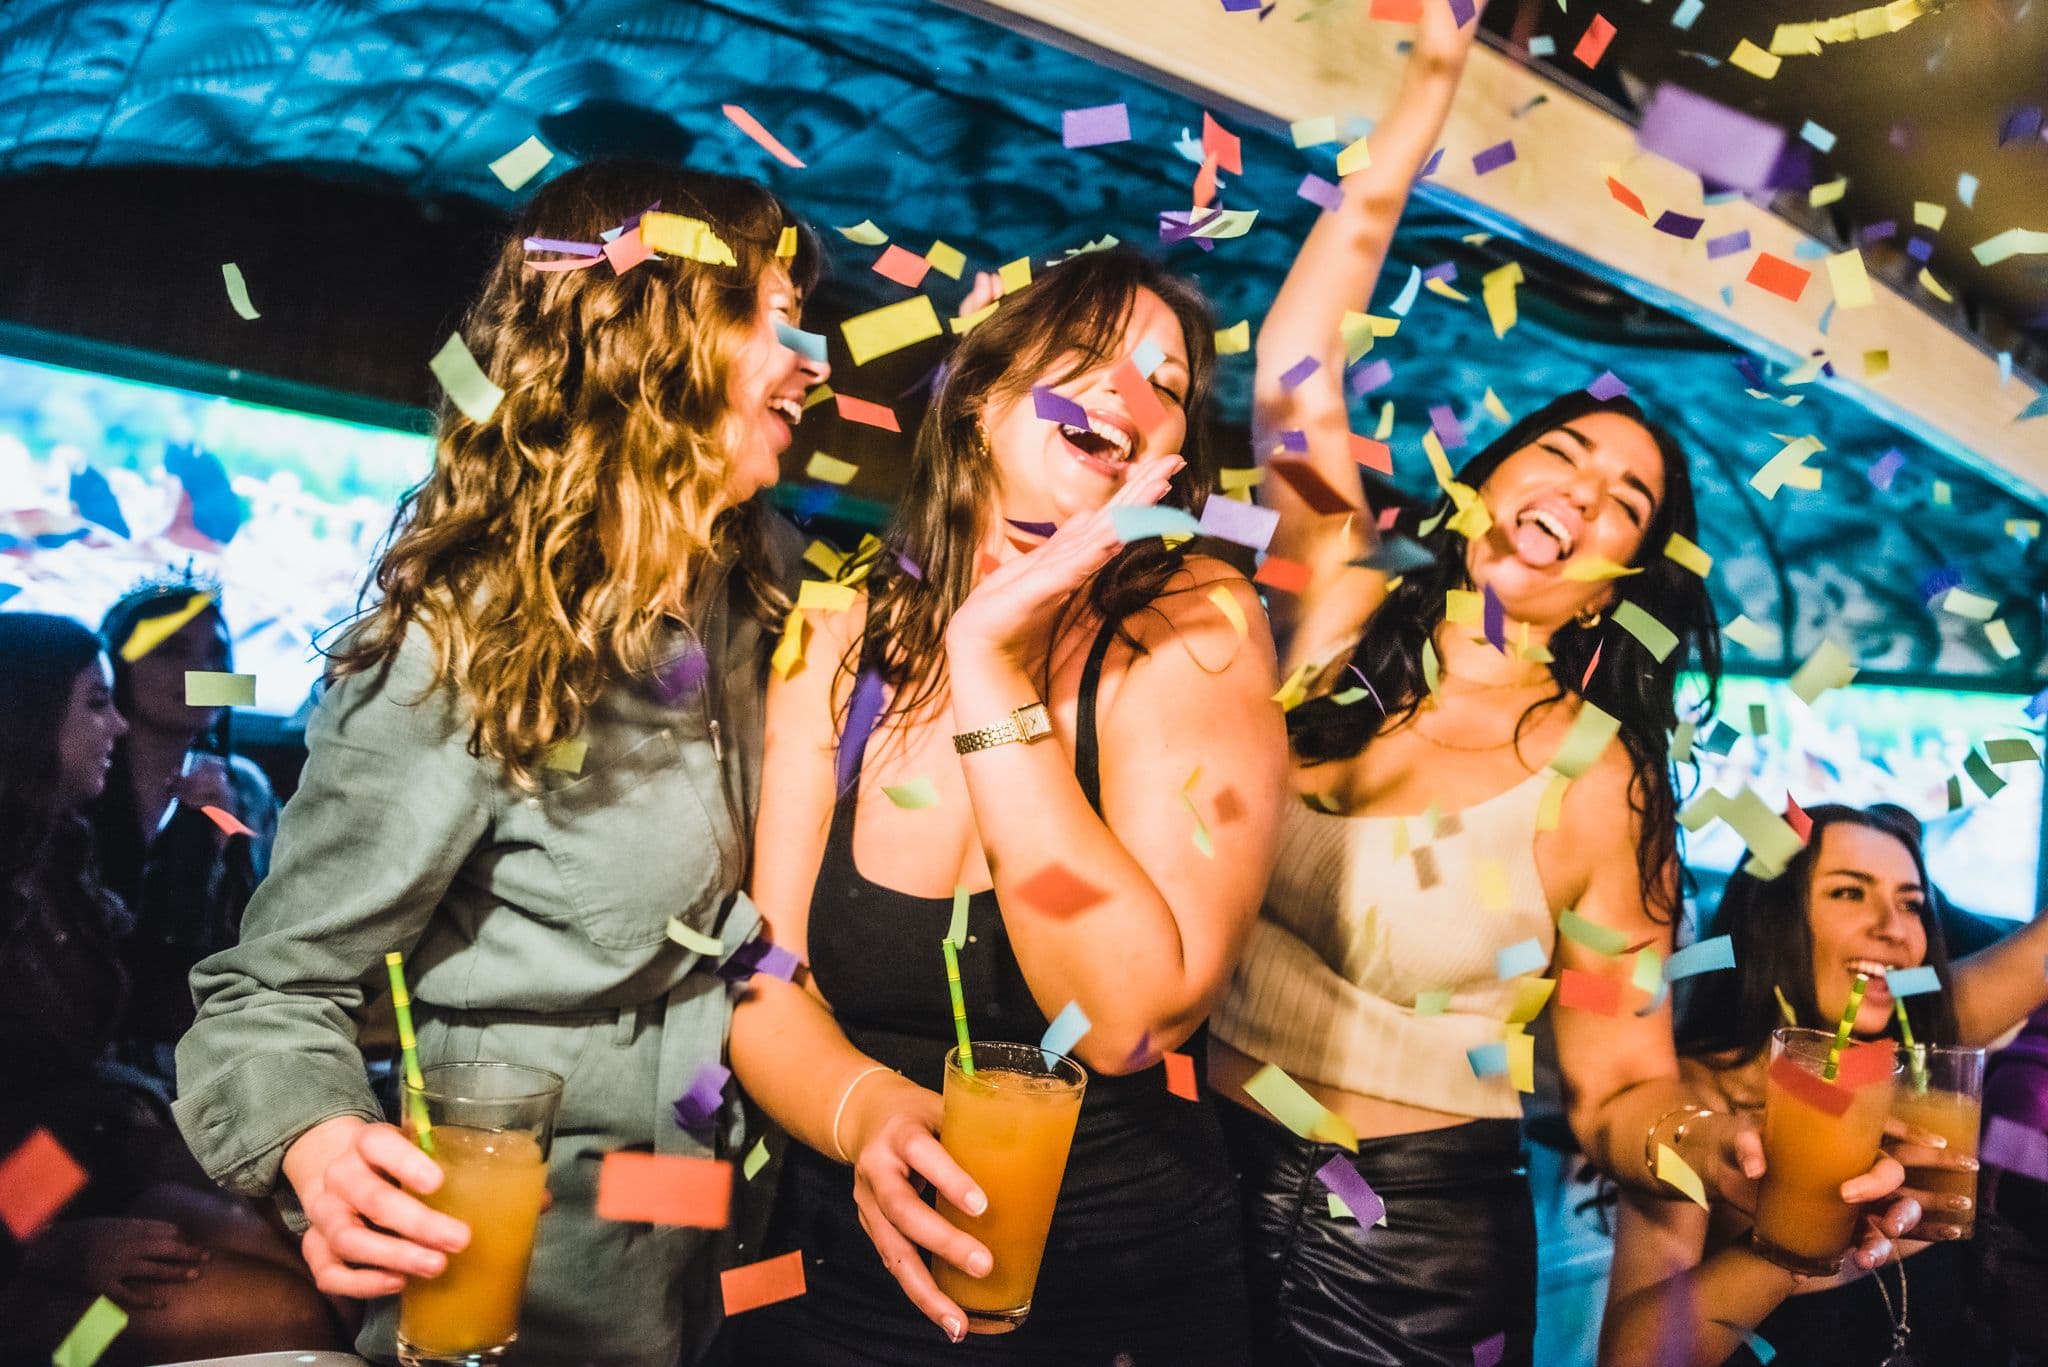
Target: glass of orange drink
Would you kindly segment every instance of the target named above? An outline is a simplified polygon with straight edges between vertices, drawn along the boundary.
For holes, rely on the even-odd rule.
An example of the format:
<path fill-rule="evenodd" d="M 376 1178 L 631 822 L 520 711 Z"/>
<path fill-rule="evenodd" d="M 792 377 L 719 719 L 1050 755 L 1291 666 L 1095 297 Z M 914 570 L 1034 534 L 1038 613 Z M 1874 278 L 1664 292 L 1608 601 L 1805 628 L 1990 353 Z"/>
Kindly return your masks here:
<path fill-rule="evenodd" d="M 1877 1156 L 1902 1062 L 1891 1041 L 1849 1045 L 1840 1055 L 1834 1077 L 1824 1076 L 1834 1036 L 1828 1032 L 1782 1027 L 1774 1031 L 1765 1086 L 1764 1146 L 1767 1168 L 1760 1187 L 1751 1240 L 1757 1250 L 1778 1264 L 1807 1275 L 1834 1276 L 1854 1237 L 1861 1209 L 1841 1200 L 1840 1185 L 1866 1171 Z"/>
<path fill-rule="evenodd" d="M 1985 1054 L 1982 1049 L 1917 1045 L 1903 1051 L 1908 1057 L 1907 1077 L 1899 1083 L 1892 1110 L 1895 1117 L 1944 1136 L 1947 1154 L 1977 1157 Z M 1905 1184 L 1918 1190 L 1970 1198 L 1970 1210 L 1944 1214 L 1944 1219 L 1964 1229 L 1966 1238 L 1973 1232 L 1978 1173 L 1946 1167 L 1910 1167 Z"/>
<path fill-rule="evenodd" d="M 957 1047 L 946 1056 L 940 1143 L 985 1193 L 989 1205 L 982 1216 L 969 1216 L 940 1197 L 940 1213 L 985 1245 L 994 1259 L 991 1272 L 974 1278 L 941 1258 L 933 1258 L 934 1280 L 967 1314 L 969 1332 L 990 1334 L 1011 1331 L 1026 1321 L 1031 1306 L 1044 1249 L 1086 1085 L 1086 1073 L 1075 1061 L 1032 1045 L 984 1041 L 973 1045 L 973 1075 L 963 1071 Z"/>
<path fill-rule="evenodd" d="M 402 1292 L 397 1347 L 403 1367 L 477 1367 L 497 1361 L 517 1338 L 519 1314 L 544 1194 L 548 1155 L 563 1083 L 556 1073 L 505 1063 L 447 1063 L 423 1070 L 420 1088 L 402 1082 L 403 1126 L 443 1170 L 442 1186 L 422 1200 L 430 1207 L 464 1222 L 471 1229 L 469 1244 L 449 1257 L 439 1277 L 410 1279 Z M 417 1120 L 423 1110 L 428 1124 L 423 1131 Z"/>

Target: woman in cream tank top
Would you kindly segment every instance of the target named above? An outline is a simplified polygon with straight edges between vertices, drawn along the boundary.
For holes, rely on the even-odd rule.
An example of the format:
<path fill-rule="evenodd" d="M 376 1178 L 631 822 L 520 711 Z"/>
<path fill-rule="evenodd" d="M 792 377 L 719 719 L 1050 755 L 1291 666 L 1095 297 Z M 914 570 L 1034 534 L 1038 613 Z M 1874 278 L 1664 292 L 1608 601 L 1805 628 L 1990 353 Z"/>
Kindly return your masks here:
<path fill-rule="evenodd" d="M 1262 918 L 1214 1022 L 1210 1064 L 1244 1187 L 1257 1349 L 1262 1363 L 1468 1364 L 1530 1361 L 1536 1250 L 1517 1119 L 1532 1045 L 1522 1025 L 1546 1004 L 1540 978 L 1569 975 L 1570 1008 L 1550 1003 L 1573 1129 L 1592 1160 L 1627 1185 L 1659 1190 L 1643 1154 L 1670 1143 L 1715 1191 L 1734 1184 L 1756 1141 L 1744 1123 L 1691 1113 L 1674 1054 L 1668 1007 L 1629 984 L 1636 946 L 1671 952 L 1679 881 L 1668 739 L 1681 667 L 1718 677 L 1716 624 L 1703 580 L 1682 560 L 1698 531 L 1686 459 L 1676 442 L 1609 384 L 1568 394 L 1512 424 L 1453 475 L 1440 447 L 1430 454 L 1446 496 L 1397 546 L 1411 553 L 1392 578 L 1352 461 L 1343 383 L 1345 313 L 1365 309 L 1408 187 L 1435 146 L 1470 40 L 1442 4 L 1429 4 L 1394 106 L 1373 134 L 1372 165 L 1344 178 L 1342 207 L 1319 217 L 1260 331 L 1254 426 L 1263 452 L 1298 432 L 1309 450 L 1259 485 L 1282 516 L 1271 552 L 1306 565 L 1310 580 L 1294 604 L 1274 603 L 1292 690 L 1311 699 L 1289 712 L 1296 794 Z M 1335 1217 L 1328 1200 L 1333 1161 L 1362 1176 L 1385 1207 Z M 1651 616 L 1674 637 L 1660 656 L 1613 618 Z M 1323 1109 L 1286 1104 L 1290 1077 Z"/>

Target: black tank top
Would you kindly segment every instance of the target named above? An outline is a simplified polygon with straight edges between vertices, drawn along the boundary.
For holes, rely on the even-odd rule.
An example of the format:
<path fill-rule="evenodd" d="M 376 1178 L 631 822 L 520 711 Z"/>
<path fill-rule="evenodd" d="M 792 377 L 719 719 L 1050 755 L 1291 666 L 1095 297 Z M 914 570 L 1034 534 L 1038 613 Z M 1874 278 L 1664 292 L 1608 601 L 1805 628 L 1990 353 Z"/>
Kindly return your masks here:
<path fill-rule="evenodd" d="M 1030 1320 L 1015 1333 L 952 1345 L 906 1300 L 857 1223 L 848 1169 L 800 1145 L 791 1146 L 768 1251 L 802 1248 L 807 1255 L 807 1296 L 747 1315 L 742 1341 L 765 1362 L 966 1362 L 1110 1364 L 1122 1353 L 1138 1364 L 1235 1364 L 1248 1360 L 1237 1189 L 1211 1099 L 1191 1103 L 1168 1092 L 1162 1065 L 1120 1077 L 1090 1073 Z M 941 943 L 951 924 L 953 899 L 911 896 L 863 877 L 853 855 L 861 757 L 847 758 L 809 913 L 808 943 L 813 976 L 852 1044 L 924 1087 L 942 1091 L 944 1056 L 955 1041 Z M 958 953 L 972 1038 L 1036 1043 L 1048 1026 L 1015 959 L 995 893 L 987 890 L 969 900 L 965 946 Z M 1114 626 L 1096 636 L 1084 666 L 1077 709 L 1075 775 L 1092 807 L 1101 810 L 1095 697 Z M 856 724 L 841 744 L 866 748 Z M 1181 1047 L 1201 1061 L 1202 1036 Z M 1104 953 L 1117 953 L 1113 935 L 1105 935 Z"/>

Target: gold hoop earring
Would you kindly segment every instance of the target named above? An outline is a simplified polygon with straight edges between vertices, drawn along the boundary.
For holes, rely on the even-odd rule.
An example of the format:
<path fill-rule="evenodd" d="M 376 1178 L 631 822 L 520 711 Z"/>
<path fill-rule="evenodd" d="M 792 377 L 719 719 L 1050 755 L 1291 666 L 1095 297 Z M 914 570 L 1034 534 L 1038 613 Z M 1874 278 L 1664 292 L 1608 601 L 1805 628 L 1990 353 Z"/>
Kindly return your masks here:
<path fill-rule="evenodd" d="M 1604 615 L 1604 610 L 1589 603 L 1575 615 L 1573 620 L 1581 629 L 1591 630 L 1600 625 Z"/>

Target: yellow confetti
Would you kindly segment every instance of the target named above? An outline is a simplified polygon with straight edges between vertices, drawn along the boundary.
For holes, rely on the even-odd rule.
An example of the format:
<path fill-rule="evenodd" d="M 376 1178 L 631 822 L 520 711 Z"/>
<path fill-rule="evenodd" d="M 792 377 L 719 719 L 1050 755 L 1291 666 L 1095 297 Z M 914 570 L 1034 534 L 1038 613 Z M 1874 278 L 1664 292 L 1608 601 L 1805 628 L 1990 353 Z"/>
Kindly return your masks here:
<path fill-rule="evenodd" d="M 1567 566 L 1562 577 L 1573 582 L 1600 582 L 1637 575 L 1644 572 L 1643 568 L 1622 565 L 1602 557 L 1593 556 L 1582 560 L 1576 560 Z"/>
<path fill-rule="evenodd" d="M 1524 273 L 1519 263 L 1511 262 L 1482 276 L 1482 300 L 1497 338 L 1502 337 L 1518 322 L 1518 302 L 1516 289 L 1524 280 Z"/>
<path fill-rule="evenodd" d="M 584 767 L 588 750 L 588 743 L 584 738 L 576 737 L 556 742 L 548 747 L 543 756 L 543 768 L 573 774 L 580 773 Z"/>
<path fill-rule="evenodd" d="M 1888 373 L 1890 369 L 1890 357 L 1887 349 L 1871 349 L 1864 352 L 1861 358 L 1865 379 L 1876 379 Z"/>
<path fill-rule="evenodd" d="M 1251 345 L 1250 327 L 1248 317 L 1227 328 L 1215 330 L 1215 349 L 1218 356 L 1240 354 L 1249 350 Z"/>
<path fill-rule="evenodd" d="M 1952 488 L 1948 481 L 1942 480 L 1933 480 L 1931 487 L 1931 499 L 1937 506 L 1949 506 L 1952 501 Z"/>
<path fill-rule="evenodd" d="M 1804 464 L 1806 458 L 1826 448 L 1817 437 L 1805 436 L 1792 439 L 1750 478 L 1749 484 L 1767 499 L 1773 498 L 1787 483 L 1803 489 L 1818 488 L 1820 471 Z"/>
<path fill-rule="evenodd" d="M 1706 578 L 1712 569 L 1713 558 L 1695 543 L 1681 534 L 1674 532 L 1670 537 L 1664 549 L 1665 556 L 1702 578 Z"/>
<path fill-rule="evenodd" d="M 1368 168 L 1372 163 L 1367 137 L 1361 136 L 1344 148 L 1337 157 L 1337 170 L 1340 176 L 1348 176 L 1357 171 Z"/>
<path fill-rule="evenodd" d="M 829 385 L 821 384 L 806 392 L 802 405 L 803 411 L 807 411 L 819 404 L 833 397 L 834 392 Z"/>
<path fill-rule="evenodd" d="M 1326 115 L 1296 121 L 1290 125 L 1290 133 L 1295 147 L 1304 148 L 1332 143 L 1338 140 L 1336 116 Z"/>
<path fill-rule="evenodd" d="M 254 706 L 256 675 L 205 671 L 185 671 L 185 705 L 193 707 L 221 707 Z"/>
<path fill-rule="evenodd" d="M 1512 415 L 1489 385 L 1485 391 L 1482 401 L 1483 407 L 1496 421 L 1506 424 L 1512 423 Z"/>
<path fill-rule="evenodd" d="M 875 358 L 942 334 L 942 328 L 931 299 L 919 293 L 904 300 L 848 318 L 841 325 L 853 364 L 860 365 Z"/>
<path fill-rule="evenodd" d="M 1841 253 L 1829 255 L 1827 265 L 1837 305 L 1844 309 L 1870 307 L 1874 302 L 1873 290 L 1859 249 L 1853 248 Z"/>
<path fill-rule="evenodd" d="M 781 231 L 777 244 L 776 255 L 779 259 L 792 260 L 799 252 L 799 237 L 797 229 L 793 226 L 785 226 Z"/>
<path fill-rule="evenodd" d="M 1000 301 L 995 301 L 972 313 L 950 319 L 948 325 L 955 334 L 964 335 L 989 318 L 996 310 Z"/>
<path fill-rule="evenodd" d="M 1336 1144 L 1356 1154 L 1358 1145 L 1358 1136 L 1348 1122 L 1327 1109 L 1293 1079 L 1275 1065 L 1266 1064 L 1243 1084 L 1243 1091 L 1300 1138 Z"/>
<path fill-rule="evenodd" d="M 1243 495 L 1263 481 L 1267 471 L 1262 467 L 1246 468 L 1226 467 L 1219 470 L 1219 486 L 1225 492 L 1234 496 Z"/>
<path fill-rule="evenodd" d="M 1505 867 L 1496 859 L 1489 858 L 1480 860 L 1474 872 L 1481 904 L 1485 910 L 1492 912 L 1506 911 L 1509 907 L 1511 896 Z"/>
<path fill-rule="evenodd" d="M 1476 591 L 1452 589 L 1445 592 L 1445 620 L 1452 624 L 1481 629 L 1483 624 L 1484 604 L 1483 595 Z"/>
<path fill-rule="evenodd" d="M 1282 707 L 1282 711 L 1289 711 L 1306 700 L 1308 683 L 1316 671 L 1315 662 L 1307 662 L 1298 667 L 1281 685 L 1271 699 Z"/>
<path fill-rule="evenodd" d="M 1938 231 L 1944 225 L 1948 211 L 1946 206 L 1936 203 L 1924 201 L 1915 201 L 1913 208 L 1915 225 Z"/>
<path fill-rule="evenodd" d="M 1539 803 L 1536 825 L 1537 829 L 1547 831 L 1556 829 L 1560 818 L 1562 802 L 1571 780 L 1563 774 L 1552 772 Z"/>
<path fill-rule="evenodd" d="M 714 959 L 723 957 L 723 944 L 718 938 L 692 926 L 678 917 L 671 916 L 666 922 L 665 935 L 670 941 L 698 955 Z"/>
<path fill-rule="evenodd" d="M 932 268 L 955 280 L 960 278 L 966 263 L 966 257 L 962 252 L 943 241 L 935 241 L 925 255 Z"/>
<path fill-rule="evenodd" d="M 853 606 L 858 592 L 852 585 L 805 579 L 800 586 L 796 606 L 798 611 L 809 610 L 832 612 L 845 610 Z"/>
<path fill-rule="evenodd" d="M 1839 177 L 1834 180 L 1815 185 L 1809 190 L 1809 203 L 1811 207 L 1824 207 L 1840 201 L 1846 193 L 1848 182 L 1846 177 Z"/>
<path fill-rule="evenodd" d="M 1415 1013 L 1422 1016 L 1442 1015 L 1447 1011 L 1453 994 L 1449 988 L 1418 991 L 1414 1007 Z"/>
<path fill-rule="evenodd" d="M 1005 294 L 1013 294 L 1027 287 L 1032 281 L 1032 270 L 1029 258 L 1019 258 L 1006 264 L 999 269 L 998 275 Z"/>
<path fill-rule="evenodd" d="M 2011 660 L 2019 657 L 2021 652 L 2007 623 L 2001 618 L 1995 618 L 1985 624 L 1985 634 L 1996 652 L 2002 659 Z"/>
<path fill-rule="evenodd" d="M 1746 38 L 1740 41 L 1729 58 L 1731 64 L 1762 79 L 1774 79 L 1782 64 L 1782 58 L 1764 51 Z"/>
<path fill-rule="evenodd" d="M 847 559 L 846 554 L 837 550 L 822 540 L 813 540 L 808 545 L 802 558 L 804 562 L 813 566 L 829 577 L 835 577 L 842 571 Z"/>
<path fill-rule="evenodd" d="M 119 652 L 124 661 L 132 663 L 145 657 L 166 639 L 213 605 L 215 598 L 211 592 L 198 592 L 191 595 L 182 607 L 165 614 L 145 619 L 137 623 Z"/>
<path fill-rule="evenodd" d="M 1525 1093 L 1534 1093 L 1534 1038 L 1523 1031 L 1507 1034 L 1505 1038 L 1509 1080 L 1516 1090 Z"/>
<path fill-rule="evenodd" d="M 1759 655 L 1771 653 L 1775 647 L 1775 639 L 1767 629 L 1744 615 L 1739 614 L 1734 620 L 1723 627 L 1723 636 Z"/>
<path fill-rule="evenodd" d="M 518 191 L 544 168 L 555 154 L 536 137 L 530 136 L 517 146 L 489 163 L 489 168 L 508 190 Z"/>
<path fill-rule="evenodd" d="M 1557 985 L 1555 979 L 1540 977 L 1525 977 L 1515 980 L 1510 1006 L 1504 1023 L 1508 1025 L 1524 1025 L 1536 1018 L 1550 999 Z"/>
<path fill-rule="evenodd" d="M 1850 683 L 1859 671 L 1850 656 L 1831 640 L 1824 639 L 1821 644 L 1794 673 L 1788 685 L 1791 692 L 1809 706 L 1823 693 Z"/>
<path fill-rule="evenodd" d="M 857 465 L 837 458 L 823 452 L 814 452 L 804 469 L 807 477 L 826 483 L 843 486 L 851 481 L 859 471 Z"/>
<path fill-rule="evenodd" d="M 1425 287 L 1434 294 L 1459 303 L 1469 302 L 1469 297 L 1440 279 L 1430 278 L 1425 281 Z"/>
<path fill-rule="evenodd" d="M 1619 720 L 1590 702 L 1582 702 L 1564 741 L 1550 763 L 1550 769 L 1569 778 L 1577 778 L 1591 768 L 1619 732 Z"/>
<path fill-rule="evenodd" d="M 1660 1142 L 1657 1146 L 1657 1178 L 1690 1198 L 1704 1210 L 1710 1209 L 1703 1183 L 1694 1169 L 1675 1150 Z"/>
<path fill-rule="evenodd" d="M 1977 621 L 1989 621 L 1995 616 L 1997 608 L 1996 600 L 1969 591 L 1958 586 L 1950 589 L 1943 597 L 1940 603 L 1941 609 L 1954 615 Z"/>
<path fill-rule="evenodd" d="M 786 618 L 783 632 L 771 659 L 771 667 L 778 677 L 787 679 L 802 662 L 804 653 L 804 635 L 808 628 L 802 609 L 794 607 Z"/>
<path fill-rule="evenodd" d="M 1927 291 L 1943 302 L 1953 302 L 1953 296 L 1927 269 L 1923 268 L 1918 275 L 1918 281 Z"/>
<path fill-rule="evenodd" d="M 429 362 L 429 366 L 451 401 L 472 421 L 481 424 L 489 421 L 504 397 L 504 391 L 489 379 L 477 362 L 459 333 L 453 333 Z"/>
<path fill-rule="evenodd" d="M 1376 440 L 1385 441 L 1392 435 L 1395 422 L 1395 406 L 1392 400 L 1383 403 L 1374 434 Z"/>
<path fill-rule="evenodd" d="M 865 220 L 851 227 L 836 227 L 835 230 L 848 240 L 861 245 L 880 245 L 889 241 L 889 235 L 878 227 L 870 220 Z"/>
<path fill-rule="evenodd" d="M 1243 642 L 1247 638 L 1248 626 L 1242 610 L 1228 586 L 1223 584 L 1212 586 L 1208 596 L 1230 623 L 1239 641 Z"/>
<path fill-rule="evenodd" d="M 721 239 L 707 222 L 693 217 L 658 211 L 648 211 L 641 216 L 640 231 L 643 242 L 656 252 L 715 265 L 736 265 L 737 261 L 729 245 Z"/>

